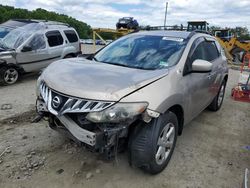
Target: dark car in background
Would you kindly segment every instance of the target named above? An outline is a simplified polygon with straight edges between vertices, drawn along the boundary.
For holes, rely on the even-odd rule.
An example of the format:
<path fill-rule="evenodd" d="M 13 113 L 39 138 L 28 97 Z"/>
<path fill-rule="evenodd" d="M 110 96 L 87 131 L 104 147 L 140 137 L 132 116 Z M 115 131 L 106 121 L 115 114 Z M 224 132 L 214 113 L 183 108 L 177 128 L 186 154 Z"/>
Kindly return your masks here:
<path fill-rule="evenodd" d="M 132 17 L 122 17 L 124 18 L 120 18 L 116 25 L 117 29 L 123 28 L 130 29 L 134 29 L 134 30 L 138 29 L 139 25 L 137 21 L 138 20 L 136 20 Z"/>

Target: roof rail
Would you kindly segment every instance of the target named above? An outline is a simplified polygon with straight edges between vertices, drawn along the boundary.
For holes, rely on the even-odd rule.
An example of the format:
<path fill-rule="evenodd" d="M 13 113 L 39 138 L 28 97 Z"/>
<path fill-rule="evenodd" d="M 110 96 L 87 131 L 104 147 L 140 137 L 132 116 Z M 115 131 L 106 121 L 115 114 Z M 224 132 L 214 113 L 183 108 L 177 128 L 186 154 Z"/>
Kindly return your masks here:
<path fill-rule="evenodd" d="M 42 23 L 45 23 L 45 25 L 61 25 L 65 26 L 70 27 L 70 25 L 66 23 L 54 21 L 45 21 Z"/>
<path fill-rule="evenodd" d="M 206 31 L 202 30 L 193 30 L 195 31 L 191 31 L 191 32 L 187 38 L 190 38 L 196 34 L 199 33 L 207 34 L 213 36 L 211 32 Z"/>
<path fill-rule="evenodd" d="M 43 23 L 46 25 L 62 25 L 67 26 L 69 27 L 70 25 L 66 23 L 55 21 L 46 20 L 32 19 L 13 19 L 11 20 L 17 21 L 31 23 L 40 23 L 38 22 Z"/>
<path fill-rule="evenodd" d="M 147 31 L 152 30 L 172 30 L 181 31 L 185 31 L 187 28 L 182 25 L 178 26 L 179 25 L 174 25 L 172 26 L 146 26 L 143 28 L 140 29 L 143 30 L 149 30 Z"/>

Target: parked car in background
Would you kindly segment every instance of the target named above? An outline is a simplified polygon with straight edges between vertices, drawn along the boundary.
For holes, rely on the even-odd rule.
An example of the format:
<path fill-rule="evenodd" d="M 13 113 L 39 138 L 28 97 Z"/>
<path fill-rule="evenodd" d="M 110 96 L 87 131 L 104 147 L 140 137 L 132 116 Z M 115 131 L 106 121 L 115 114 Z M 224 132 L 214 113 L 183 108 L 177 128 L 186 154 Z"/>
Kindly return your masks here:
<path fill-rule="evenodd" d="M 124 18 L 120 18 L 116 25 L 117 30 L 118 29 L 122 28 L 129 29 L 134 29 L 134 30 L 138 29 L 139 25 L 137 21 L 138 20 L 136 20 L 132 17 L 122 17 Z"/>
<path fill-rule="evenodd" d="M 8 33 L 0 42 L 0 83 L 6 85 L 13 84 L 17 81 L 21 74 L 32 72 L 37 72 L 46 67 L 52 62 L 59 59 L 67 58 L 71 57 L 75 57 L 80 53 L 80 44 L 78 35 L 74 28 L 70 27 L 67 25 L 59 22 L 45 21 L 39 21 L 41 22 L 31 23 L 26 25 L 15 29 Z"/>
<path fill-rule="evenodd" d="M 107 42 L 108 45 L 110 43 L 114 41 L 110 39 L 109 39 L 105 41 Z"/>
<path fill-rule="evenodd" d="M 86 39 L 85 42 L 85 44 L 93 44 L 93 42 L 94 44 L 93 39 Z"/>
<path fill-rule="evenodd" d="M 228 75 L 227 60 L 223 50 L 215 37 L 202 33 L 178 31 L 150 31 L 134 33 L 124 36 L 104 47 L 100 51 L 85 58 L 66 59 L 55 62 L 45 69 L 38 80 L 37 89 L 37 111 L 40 115 L 39 119 L 46 116 L 49 120 L 49 126 L 53 129 L 70 133 L 71 137 L 87 145 L 91 149 L 103 153 L 109 159 L 115 156 L 120 149 L 128 148 L 129 160 L 132 165 L 139 167 L 148 172 L 154 174 L 161 172 L 167 166 L 176 145 L 177 136 L 181 134 L 184 126 L 197 116 L 207 107 L 213 111 L 219 110 L 223 101 Z"/>
<path fill-rule="evenodd" d="M 85 44 L 86 40 L 85 42 L 85 39 L 80 39 L 80 43 L 83 44 Z"/>

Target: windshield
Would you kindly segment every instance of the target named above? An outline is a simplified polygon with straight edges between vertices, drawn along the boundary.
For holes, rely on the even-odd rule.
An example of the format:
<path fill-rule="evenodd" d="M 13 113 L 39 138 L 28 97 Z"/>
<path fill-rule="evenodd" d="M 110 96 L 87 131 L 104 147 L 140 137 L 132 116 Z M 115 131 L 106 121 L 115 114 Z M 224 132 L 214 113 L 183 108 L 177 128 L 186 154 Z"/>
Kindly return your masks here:
<path fill-rule="evenodd" d="M 10 28 L 0 27 L 0 38 L 2 38 L 6 36 L 11 30 Z"/>
<path fill-rule="evenodd" d="M 114 64 L 128 67 L 132 68 L 145 69 L 161 69 L 169 67 L 175 65 L 179 60 L 182 54 L 183 49 L 185 48 L 185 44 L 183 38 L 178 38 L 163 36 L 136 35 L 129 35 L 124 37 L 123 37 L 104 48 L 99 52 L 95 55 L 94 60 L 105 63 Z"/>
<path fill-rule="evenodd" d="M 11 31 L 3 38 L 1 42 L 3 46 L 5 46 L 9 48 L 14 49 L 18 48 L 24 42 L 35 32 L 45 27 L 44 26 L 44 25 L 40 23 L 30 23 L 32 24 L 28 24 L 22 27 L 17 28 Z"/>

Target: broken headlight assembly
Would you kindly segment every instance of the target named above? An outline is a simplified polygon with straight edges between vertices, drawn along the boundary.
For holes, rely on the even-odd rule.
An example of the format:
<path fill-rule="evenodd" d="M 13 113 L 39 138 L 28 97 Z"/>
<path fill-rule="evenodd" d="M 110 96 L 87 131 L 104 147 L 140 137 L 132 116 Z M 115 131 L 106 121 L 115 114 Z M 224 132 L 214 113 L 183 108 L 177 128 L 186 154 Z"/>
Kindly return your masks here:
<path fill-rule="evenodd" d="M 98 112 L 92 112 L 87 115 L 86 118 L 88 120 L 95 123 L 118 123 L 127 120 L 132 119 L 136 116 L 143 113 L 146 109 L 148 105 L 148 103 L 144 102 L 140 102 L 138 103 L 117 103 L 114 105 L 102 111 Z"/>
<path fill-rule="evenodd" d="M 36 90 L 36 94 L 38 98 L 42 98 L 40 88 L 42 81 L 41 76 L 39 76 L 37 81 Z"/>

